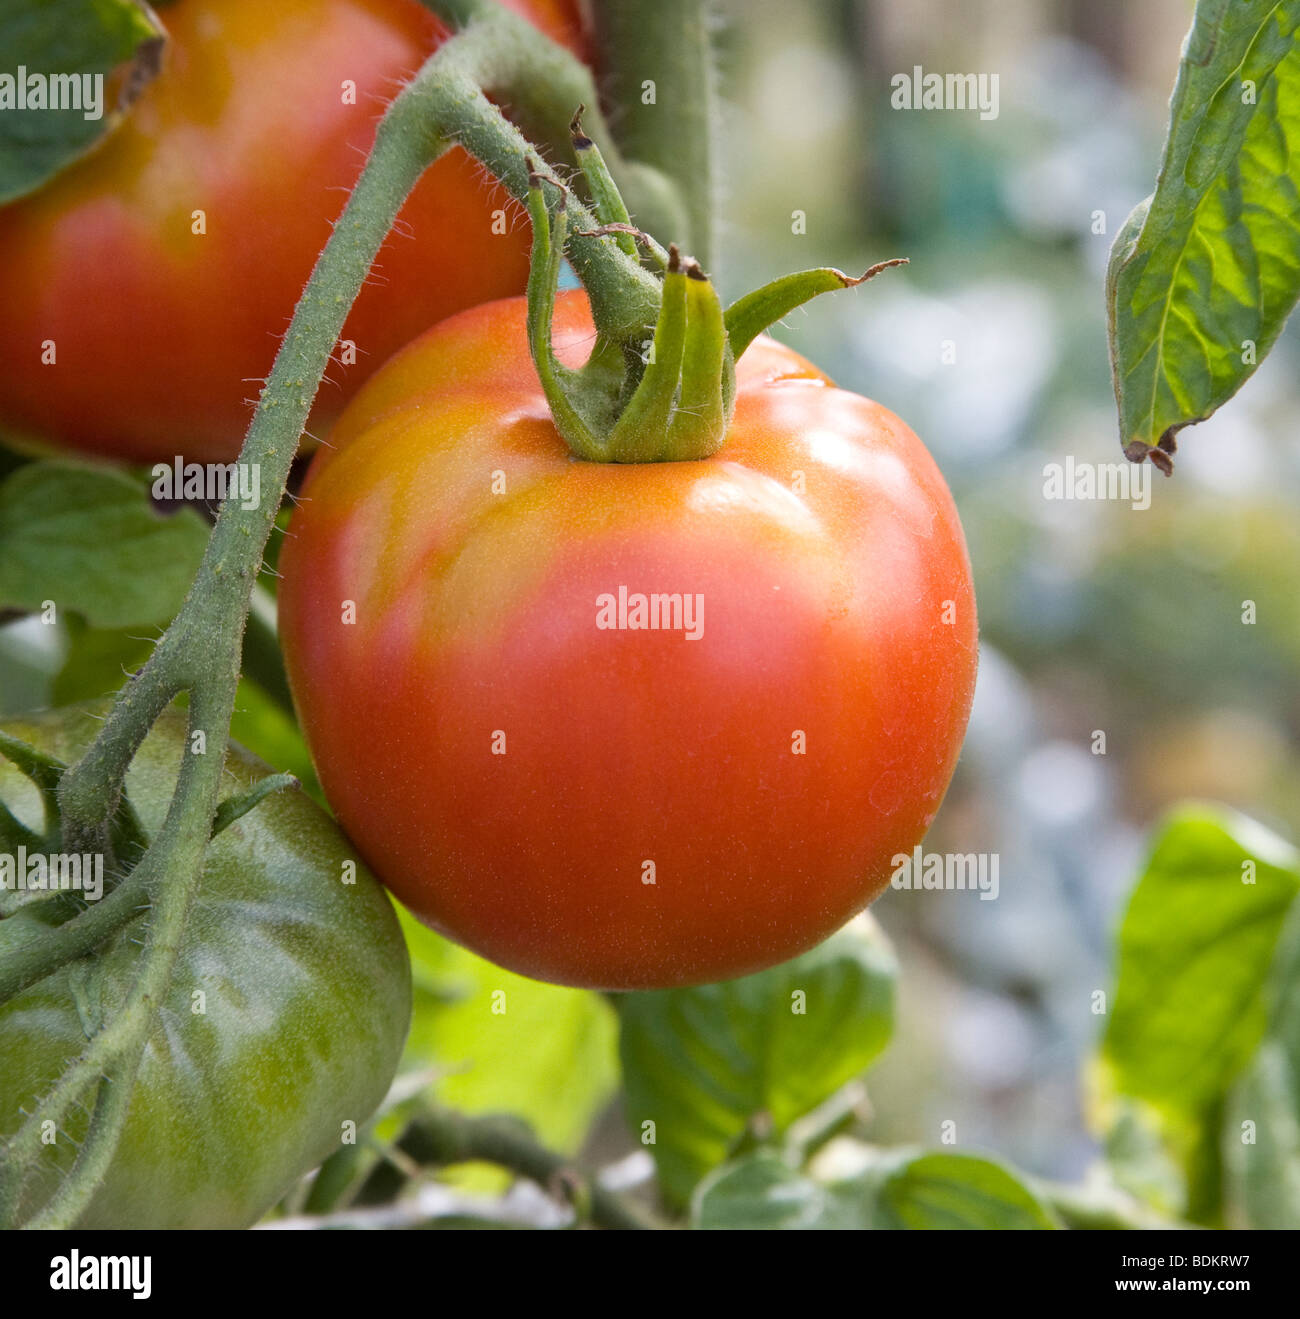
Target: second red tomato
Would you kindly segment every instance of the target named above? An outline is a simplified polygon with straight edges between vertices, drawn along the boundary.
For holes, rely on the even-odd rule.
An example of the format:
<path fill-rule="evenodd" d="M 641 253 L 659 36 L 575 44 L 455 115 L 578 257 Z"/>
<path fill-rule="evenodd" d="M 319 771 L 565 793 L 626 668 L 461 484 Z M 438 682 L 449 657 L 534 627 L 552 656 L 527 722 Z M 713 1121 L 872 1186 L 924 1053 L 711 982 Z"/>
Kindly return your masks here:
<path fill-rule="evenodd" d="M 134 461 L 233 461 L 239 450 L 260 389 L 303 287 L 369 151 L 384 106 L 446 36 L 427 9 L 411 0 L 180 0 L 159 10 L 170 37 L 165 66 L 118 130 L 93 153 L 31 196 L 0 210 L 0 427 L 66 447 Z M 384 358 L 433 322 L 464 307 L 521 290 L 527 278 L 527 219 L 460 149 L 438 160 L 417 185 L 347 321 L 343 338 L 355 344 L 355 362 L 332 365 L 311 425 L 317 434 Z M 581 46 L 576 0 L 512 0 L 512 5 L 557 40 Z"/>

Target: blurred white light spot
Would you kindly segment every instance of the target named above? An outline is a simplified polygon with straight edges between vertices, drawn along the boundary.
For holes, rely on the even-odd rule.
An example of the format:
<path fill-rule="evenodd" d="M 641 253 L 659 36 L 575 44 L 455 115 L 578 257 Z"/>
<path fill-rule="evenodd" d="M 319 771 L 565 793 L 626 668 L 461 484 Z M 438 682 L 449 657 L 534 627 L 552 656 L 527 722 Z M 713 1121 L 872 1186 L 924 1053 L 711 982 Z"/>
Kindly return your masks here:
<path fill-rule="evenodd" d="M 1182 432 L 1177 460 L 1178 471 L 1219 496 L 1236 497 L 1259 495 L 1275 488 L 1275 473 L 1279 458 L 1272 439 L 1257 423 L 1246 397 L 1231 402 L 1207 420 Z"/>
<path fill-rule="evenodd" d="M 844 61 L 828 51 L 807 45 L 793 45 L 767 58 L 758 72 L 752 104 L 759 109 L 763 132 L 788 140 L 808 142 L 833 131 L 848 118 L 851 102 L 850 77 Z M 816 95 L 810 95 L 808 90 L 816 88 Z"/>
<path fill-rule="evenodd" d="M 1007 999 L 977 992 L 968 992 L 956 1004 L 947 1024 L 946 1032 L 951 1055 L 963 1071 L 983 1087 L 1009 1086 L 1022 1079 L 1033 1057 L 1035 1048 L 1035 1032 L 1025 1013 Z"/>
<path fill-rule="evenodd" d="M 1014 666 L 992 647 L 986 643 L 981 645 L 977 680 L 968 736 L 983 755 L 995 755 L 1004 760 L 1027 741 L 1032 732 L 1031 698 L 1026 684 Z"/>
<path fill-rule="evenodd" d="M 1061 826 L 1086 818 L 1100 806 L 1103 788 L 1103 778 L 1097 758 L 1084 748 L 1068 742 L 1052 741 L 1034 750 L 1022 762 L 1017 778 L 1018 793 L 1025 806 L 1044 823 Z"/>
<path fill-rule="evenodd" d="M 856 348 L 880 374 L 895 373 L 942 388 L 926 388 L 920 401 L 930 414 L 923 433 L 945 436 L 945 450 L 967 457 L 994 453 L 1009 448 L 1027 419 L 1057 360 L 1059 333 L 1049 298 L 1031 285 L 1016 280 L 992 279 L 963 287 L 944 301 L 906 290 L 883 295 L 871 314 L 856 325 Z M 945 363 L 943 347 L 950 343 L 956 359 Z"/>

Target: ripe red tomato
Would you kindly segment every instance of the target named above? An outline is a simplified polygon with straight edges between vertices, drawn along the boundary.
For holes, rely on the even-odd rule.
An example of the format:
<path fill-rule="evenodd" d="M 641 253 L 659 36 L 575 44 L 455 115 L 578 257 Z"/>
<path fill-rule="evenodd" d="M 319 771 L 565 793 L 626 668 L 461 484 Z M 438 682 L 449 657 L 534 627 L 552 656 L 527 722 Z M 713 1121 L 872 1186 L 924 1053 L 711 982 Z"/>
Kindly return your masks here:
<path fill-rule="evenodd" d="M 282 554 L 282 634 L 298 712 L 331 805 L 370 865 L 419 918 L 501 965 L 544 980 L 609 989 L 661 988 L 740 976 L 807 950 L 843 924 L 887 884 L 895 854 L 910 852 L 934 817 L 956 763 L 974 689 L 977 630 L 969 564 L 959 519 L 944 480 L 917 436 L 884 407 L 836 387 L 812 365 L 771 340 L 760 340 L 739 363 L 738 407 L 725 447 L 710 460 L 626 466 L 573 461 L 553 425 L 525 345 L 525 300 L 515 298 L 476 308 L 433 328 L 387 364 L 357 397 L 314 462 Z M 593 335 L 583 296 L 569 294 L 556 309 L 560 358 L 579 366 Z M 660 630 L 633 629 L 634 595 L 682 594 L 682 618 L 660 611 Z"/>
<path fill-rule="evenodd" d="M 443 38 L 444 30 L 416 0 L 180 0 L 160 11 L 171 38 L 167 64 L 116 134 L 41 191 L 0 211 L 0 425 L 69 447 L 132 460 L 231 461 L 239 450 L 260 388 L 304 284 L 373 142 L 382 108 Z M 433 321 L 465 307 L 522 290 L 527 276 L 528 223 L 502 192 L 459 149 L 438 161 L 416 185 L 341 336 L 356 343 L 356 364 L 333 366 L 311 426 L 318 434 L 371 371 Z M 582 42 L 575 0 L 511 0 L 511 6 L 575 48 Z M 508 232 L 492 231 L 497 211 L 506 213 Z M 54 345 L 55 363 L 41 364 L 47 341 Z M 200 210 L 206 233 L 193 232 Z"/>

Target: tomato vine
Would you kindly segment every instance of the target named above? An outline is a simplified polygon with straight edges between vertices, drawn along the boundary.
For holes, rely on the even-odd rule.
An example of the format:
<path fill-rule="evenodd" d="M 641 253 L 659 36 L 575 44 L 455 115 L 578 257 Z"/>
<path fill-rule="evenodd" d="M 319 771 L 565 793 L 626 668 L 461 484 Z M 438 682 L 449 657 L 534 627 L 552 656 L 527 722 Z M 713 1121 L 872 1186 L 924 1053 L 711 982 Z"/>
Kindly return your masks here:
<path fill-rule="evenodd" d="M 57 1196 L 37 1219 L 38 1226 L 70 1225 L 87 1203 L 121 1133 L 133 1078 L 144 1044 L 152 1004 L 168 981 L 182 931 L 201 881 L 205 848 L 219 807 L 223 761 L 241 666 L 241 644 L 250 600 L 301 433 L 348 313 L 403 201 L 423 171 L 454 144 L 465 146 L 522 201 L 527 200 L 534 147 L 489 98 L 489 92 L 523 106 L 532 124 L 548 124 L 552 140 L 567 140 L 575 99 L 597 104 L 591 74 L 577 59 L 507 11 L 471 0 L 428 5 L 458 30 L 391 103 L 380 125 L 374 150 L 310 278 L 276 359 L 240 455 L 241 463 L 259 466 L 267 498 L 252 508 L 227 500 L 217 518 L 193 588 L 146 663 L 123 690 L 83 759 L 59 773 L 56 804 L 66 851 L 105 851 L 129 764 L 150 730 L 177 695 L 189 696 L 189 732 L 204 734 L 205 753 L 184 757 L 167 822 L 106 902 L 7 951 L 5 992 L 11 993 L 93 949 L 148 903 L 153 912 L 131 999 L 94 1036 L 87 1050 L 36 1108 L 5 1148 L 0 1173 L 4 1201 L 16 1211 L 17 1191 L 39 1153 L 41 1123 L 59 1118 L 99 1087 L 90 1133 Z M 606 329 L 631 341 L 656 319 L 658 283 L 615 243 L 575 235 L 569 251 Z M 575 201 L 571 209 L 579 228 L 595 230 L 597 218 Z M 600 116 L 592 114 L 587 131 L 605 137 Z"/>

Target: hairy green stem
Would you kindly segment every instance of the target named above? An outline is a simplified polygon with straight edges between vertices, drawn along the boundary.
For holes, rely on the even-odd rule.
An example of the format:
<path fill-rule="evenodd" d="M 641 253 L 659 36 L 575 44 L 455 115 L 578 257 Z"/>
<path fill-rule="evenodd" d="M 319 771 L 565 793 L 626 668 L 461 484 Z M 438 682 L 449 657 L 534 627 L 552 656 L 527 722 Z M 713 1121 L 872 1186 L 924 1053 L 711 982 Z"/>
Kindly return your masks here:
<path fill-rule="evenodd" d="M 194 895 L 201 879 L 203 854 L 217 807 L 224 754 L 239 675 L 242 633 L 249 602 L 279 502 L 276 498 L 250 510 L 228 500 L 218 516 L 195 583 L 179 614 L 146 665 L 120 696 L 88 754 L 62 777 L 59 793 L 65 847 L 79 851 L 79 839 L 100 839 L 119 799 L 129 762 L 161 711 L 179 691 L 190 691 L 190 730 L 204 732 L 205 754 L 186 754 L 166 822 L 119 892 L 118 913 L 147 894 L 153 913 L 134 988 L 126 1004 L 94 1037 L 86 1051 L 5 1145 L 0 1172 L 6 1214 L 17 1215 L 25 1179 L 41 1156 L 41 1129 L 47 1119 L 59 1124 L 103 1077 L 112 1077 L 103 1114 L 96 1106 L 91 1138 L 39 1221 L 48 1226 L 71 1223 L 83 1211 L 121 1133 L 136 1057 L 169 983 Z M 282 492 L 312 402 L 350 308 L 404 199 L 428 163 L 446 148 L 446 139 L 429 131 L 420 102 L 419 78 L 396 99 L 378 130 L 376 147 L 307 285 L 262 397 L 239 460 L 261 469 L 263 488 Z M 89 936 L 108 932 L 111 920 L 102 915 L 64 937 L 66 951 L 76 951 Z"/>
<path fill-rule="evenodd" d="M 645 162 L 630 160 L 621 152 L 602 111 L 600 98 L 591 70 L 565 48 L 538 38 L 526 21 L 500 8 L 498 0 L 421 0 L 426 6 L 457 31 L 476 20 L 492 19 L 499 33 L 510 32 L 510 41 L 496 41 L 490 62 L 478 69 L 482 90 L 509 109 L 510 116 L 527 138 L 558 160 L 573 160 L 569 126 L 577 106 L 585 106 L 583 129 L 600 151 L 639 227 L 667 242 L 684 239 L 689 226 L 685 205 L 672 178 Z"/>
<path fill-rule="evenodd" d="M 71 1171 L 45 1206 L 25 1226 L 31 1229 L 69 1228 L 92 1201 L 95 1188 L 109 1166 L 126 1119 L 132 1090 L 147 1040 L 147 1031 L 141 1029 L 121 1051 L 115 1061 L 113 1076 L 105 1075 L 100 1082 L 89 1128 Z"/>
<path fill-rule="evenodd" d="M 466 148 L 526 207 L 529 195 L 530 163 L 538 153 L 520 131 L 507 121 L 482 88 L 503 85 L 523 67 L 538 44 L 557 52 L 528 25 L 506 11 L 495 12 L 468 27 L 459 37 L 457 60 L 439 71 L 438 79 L 419 79 L 426 121 L 439 123 L 453 140 Z M 568 255 L 588 294 L 598 334 L 625 347 L 642 342 L 657 319 L 660 301 L 660 283 L 622 250 L 614 237 L 575 236 L 568 242 Z M 569 199 L 570 228 L 588 233 L 599 226 L 591 211 L 576 198 Z M 575 106 L 570 106 L 564 120 L 565 136 Z"/>
<path fill-rule="evenodd" d="M 43 926 L 16 936 L 7 929 L 8 922 L 0 922 L 0 1003 L 5 1002 L 67 963 L 87 955 L 112 935 L 146 911 L 148 902 L 142 869 L 137 865 L 120 884 L 73 918 L 55 926 Z"/>
<path fill-rule="evenodd" d="M 688 233 L 665 236 L 677 240 L 713 275 L 714 253 L 714 124 L 716 120 L 716 73 L 710 33 L 709 0 L 602 0 L 594 9 L 603 89 L 614 107 L 613 128 L 620 149 L 634 162 L 647 165 L 671 179 L 683 200 Z"/>

